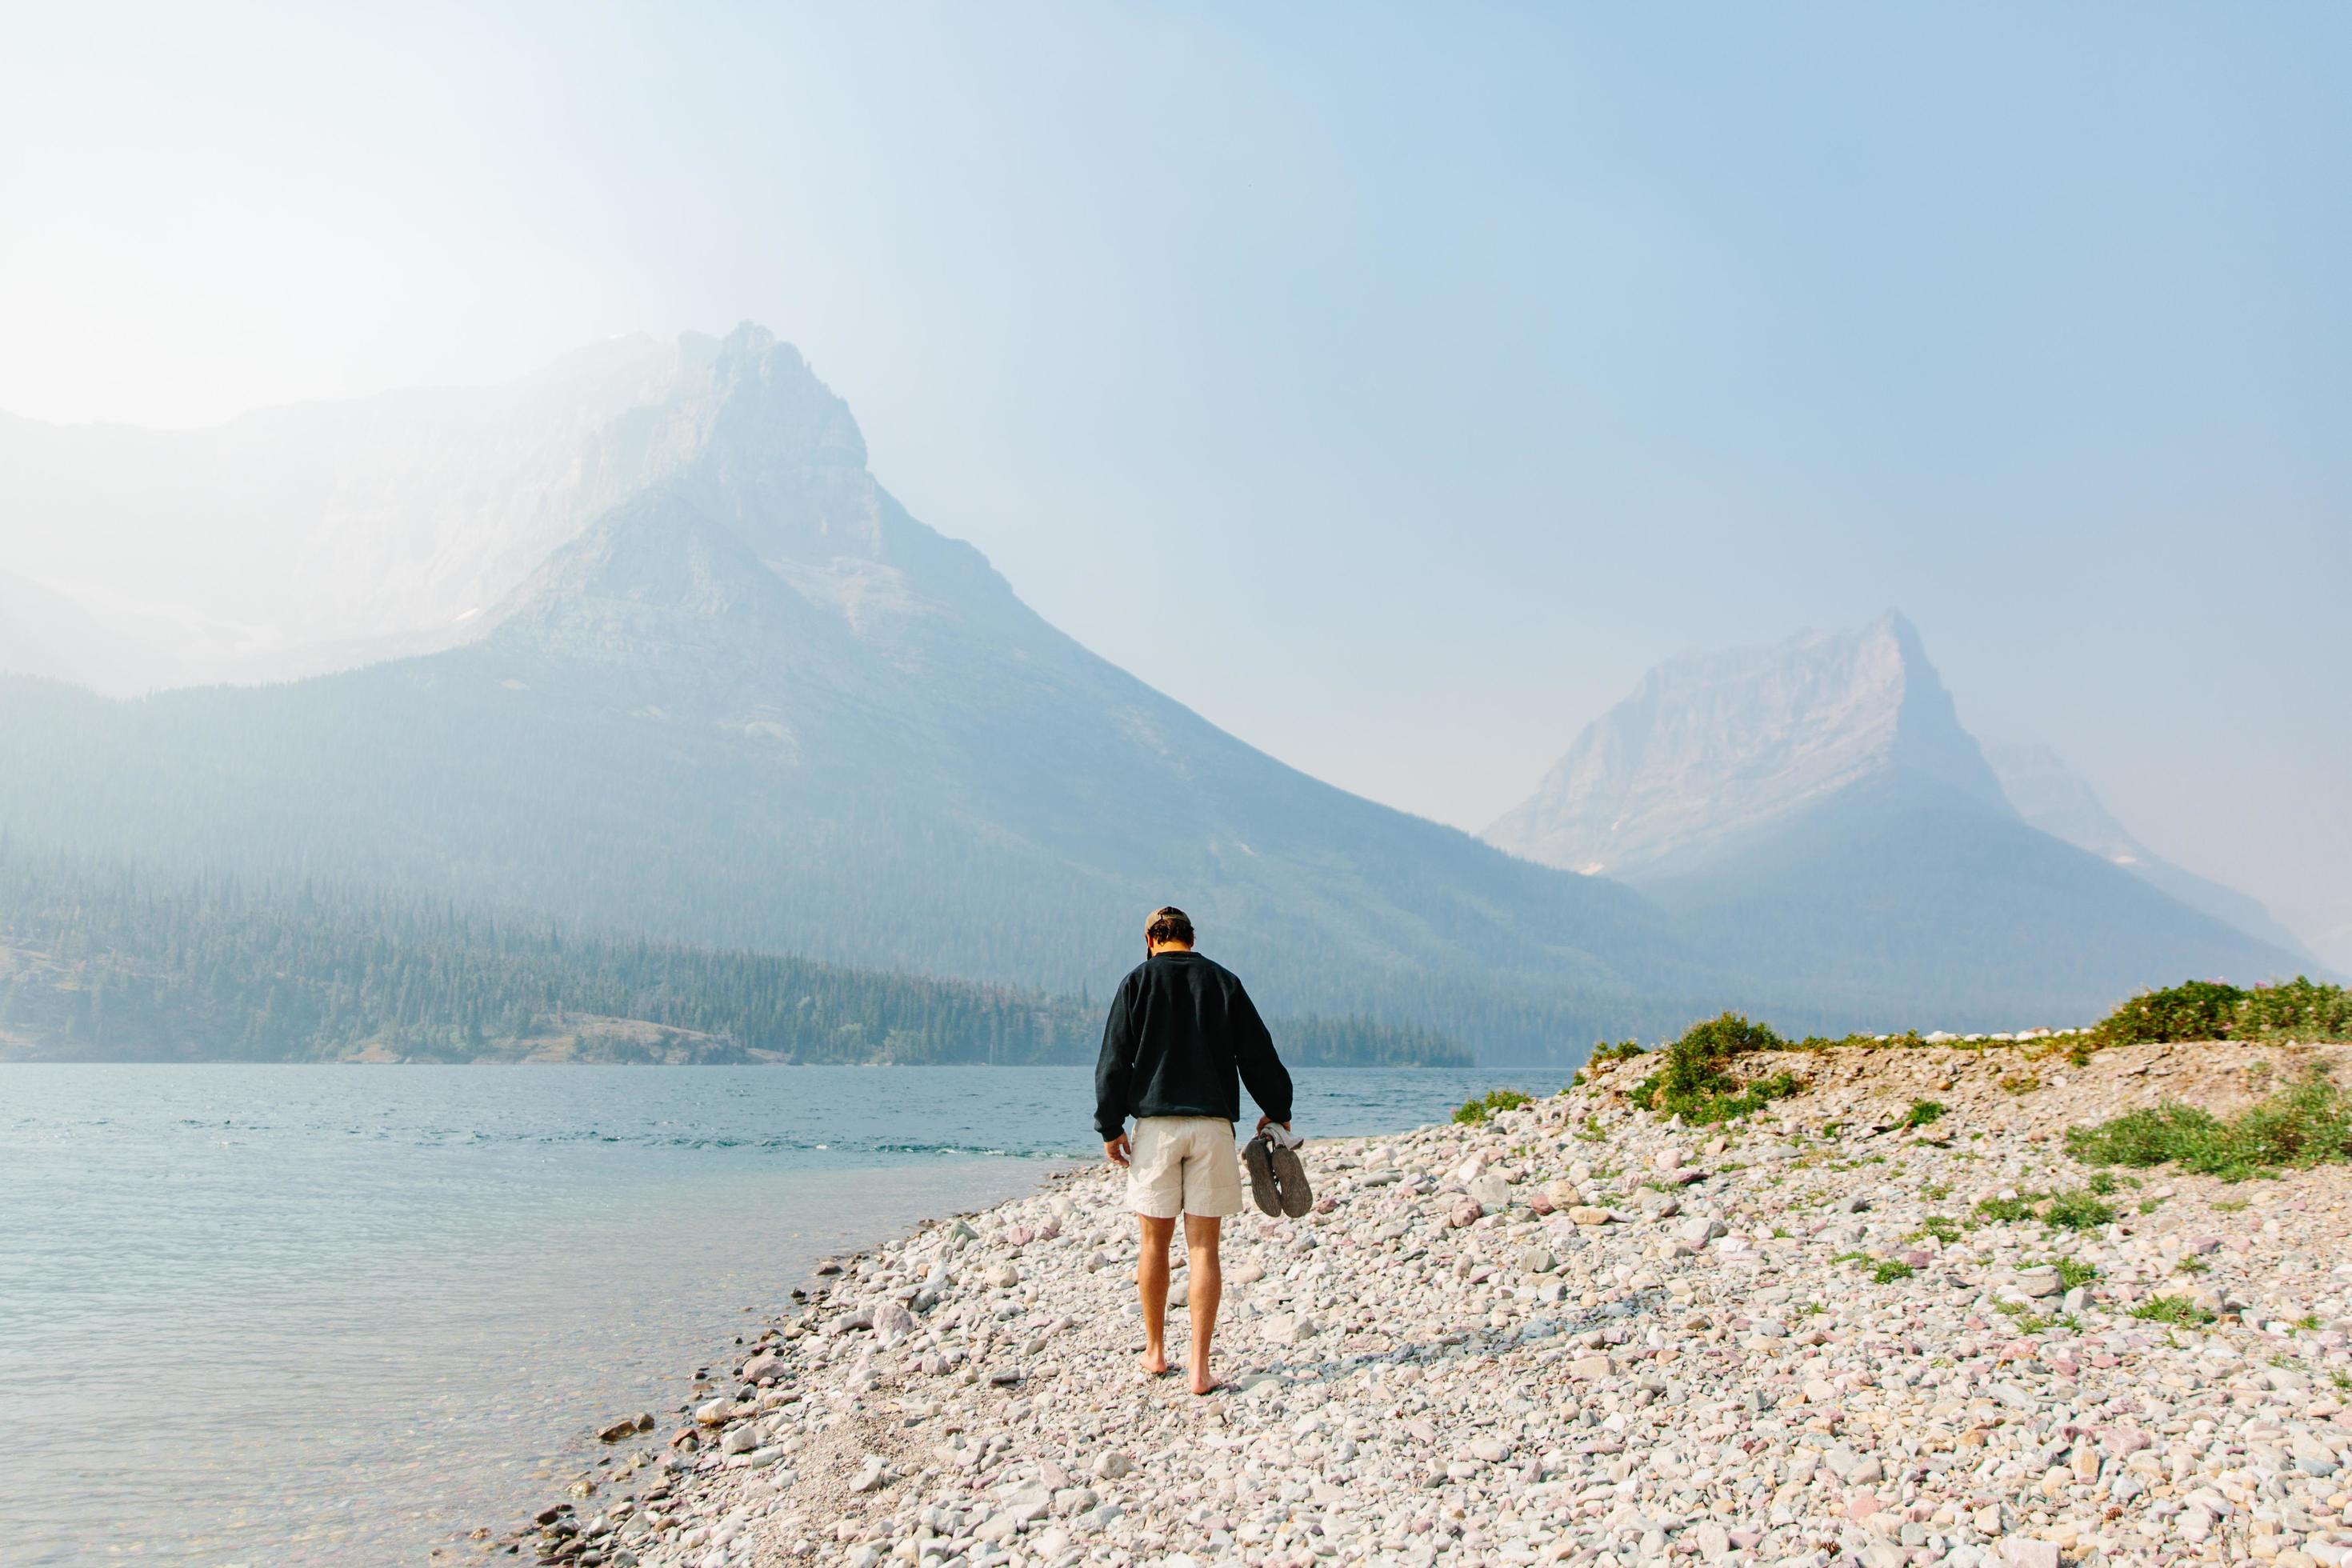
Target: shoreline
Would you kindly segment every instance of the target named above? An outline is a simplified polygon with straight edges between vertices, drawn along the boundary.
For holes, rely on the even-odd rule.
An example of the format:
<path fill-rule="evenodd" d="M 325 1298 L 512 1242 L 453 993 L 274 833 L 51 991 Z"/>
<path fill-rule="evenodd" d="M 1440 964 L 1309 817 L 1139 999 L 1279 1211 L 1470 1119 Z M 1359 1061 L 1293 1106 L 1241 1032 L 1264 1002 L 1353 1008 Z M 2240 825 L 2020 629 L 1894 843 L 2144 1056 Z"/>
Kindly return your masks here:
<path fill-rule="evenodd" d="M 1628 1103 L 1643 1058 L 1591 1068 L 1580 1086 L 1469 1126 L 1440 1122 L 1386 1138 L 1308 1139 L 1318 1213 L 1295 1222 L 1244 1213 L 1228 1225 L 1216 1364 L 1234 1389 L 1202 1399 L 1135 1366 L 1134 1230 L 1118 1179 L 1098 1162 L 1048 1173 L 1031 1195 L 915 1230 L 847 1258 L 744 1333 L 740 1361 L 709 1366 L 682 1406 L 615 1433 L 612 1456 L 519 1531 L 477 1533 L 477 1549 L 577 1565 L 838 1563 L 853 1568 L 1076 1568 L 1077 1563 L 1540 1563 L 1900 1568 L 2259 1561 L 2283 1568 L 2341 1568 L 2352 1546 L 2352 1167 L 2328 1165 L 2237 1185 L 2164 1169 L 2112 1173 L 2106 1219 L 2077 1229 L 1985 1212 L 2092 1179 L 2060 1146 L 2063 1128 L 2169 1096 L 2229 1112 L 2312 1060 L 2352 1080 L 2352 1047 L 2225 1044 L 2113 1047 L 2077 1065 L 2031 1040 L 1772 1053 L 1754 1068 L 1799 1073 L 1805 1087 L 1737 1124 L 1682 1129 Z M 2179 1298 L 2209 1323 L 2152 1321 L 2149 1303 Z M 1905 1110 L 1932 1094 L 1945 1113 L 1908 1126 Z M 1181 1303 L 1171 1315 L 1171 1360 L 1185 1341 Z"/>

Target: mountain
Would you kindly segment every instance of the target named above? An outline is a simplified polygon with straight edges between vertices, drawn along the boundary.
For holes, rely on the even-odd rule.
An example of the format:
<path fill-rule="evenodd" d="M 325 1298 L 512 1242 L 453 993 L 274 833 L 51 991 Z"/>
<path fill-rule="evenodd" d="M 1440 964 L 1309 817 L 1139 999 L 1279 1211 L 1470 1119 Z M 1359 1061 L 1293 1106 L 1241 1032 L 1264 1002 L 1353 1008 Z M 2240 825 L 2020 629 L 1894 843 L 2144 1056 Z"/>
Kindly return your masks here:
<path fill-rule="evenodd" d="M 1990 805 L 2002 802 L 2000 784 L 1965 730 L 1909 623 L 1891 613 L 1854 633 L 1804 633 L 1772 647 L 1685 656 L 1649 671 L 1633 693 L 1584 730 L 1528 800 L 1490 826 L 1484 837 L 1528 859 L 1592 874 L 1631 877 L 1702 859 L 1727 842 L 1871 777 L 1892 772 L 1943 784 L 1961 795 Z"/>
<path fill-rule="evenodd" d="M 121 636 L 97 621 L 69 597 L 10 572 L 0 570 L 0 673 L 38 676 L 70 682 L 112 695 L 133 695 L 171 684 L 178 672 L 174 661 L 136 639 Z"/>
<path fill-rule="evenodd" d="M 978 552 L 913 520 L 869 473 L 856 421 L 793 349 L 748 326 L 714 345 L 680 348 L 694 372 L 662 383 L 605 426 L 604 447 L 661 456 L 656 473 L 555 545 L 443 650 L 268 687 L 179 689 L 125 703 L 37 680 L 0 680 L 0 826 L 31 843 L 126 857 L 161 868 L 315 878 L 555 913 L 598 927 L 1067 994 L 1105 990 L 1137 956 L 1142 913 L 1169 900 L 1192 910 L 1210 950 L 1247 974 L 1269 1014 L 1362 1015 L 1442 1030 L 1502 1057 L 1578 1049 L 1598 1035 L 1672 1030 L 1730 995 L 1730 981 L 1696 964 L 1659 910 L 1618 884 L 1564 874 L 1321 784 L 1244 744 L 1059 633 L 1027 608 Z M 485 521 L 548 517 L 554 503 L 518 506 Z M 486 538 L 475 554 L 506 559 L 509 544 Z"/>
<path fill-rule="evenodd" d="M 2027 823 L 2136 875 L 2181 902 L 2286 952 L 2316 972 L 2326 967 L 2291 931 L 2275 920 L 2258 900 L 2169 862 L 2137 840 L 2109 811 L 2086 782 L 2068 769 L 2054 751 L 2042 744 L 1988 741 L 1983 749 L 2009 802 Z"/>
<path fill-rule="evenodd" d="M 2295 972 L 2295 955 L 2190 907 L 2103 858 L 2032 826 L 2012 806 L 1907 622 L 1893 613 L 1849 634 L 1807 633 L 1770 647 L 1681 658 L 1649 673 L 1632 696 L 1586 728 L 1529 799 L 1489 827 L 1488 840 L 1537 861 L 1620 877 L 1658 903 L 1703 960 L 1803 990 L 1822 1007 L 1866 1010 L 1896 997 L 1922 1026 L 2006 1028 L 2092 1016 L 2132 991 L 2196 974 L 2255 981 Z"/>

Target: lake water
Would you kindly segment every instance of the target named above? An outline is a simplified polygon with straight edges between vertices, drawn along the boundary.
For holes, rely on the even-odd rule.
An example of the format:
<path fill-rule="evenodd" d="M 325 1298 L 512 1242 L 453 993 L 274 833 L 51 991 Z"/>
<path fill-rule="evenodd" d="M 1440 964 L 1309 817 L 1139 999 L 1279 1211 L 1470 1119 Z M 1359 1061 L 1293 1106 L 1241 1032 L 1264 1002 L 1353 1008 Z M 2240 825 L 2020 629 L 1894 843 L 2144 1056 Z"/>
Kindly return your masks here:
<path fill-rule="evenodd" d="M 928 1215 L 972 1210 L 1028 1190 L 1059 1160 L 1095 1157 L 1089 1074 L 1083 1068 L 718 1068 L 0 1065 L 0 1566 L 147 1560 L 212 1564 L 423 1563 L 478 1524 L 508 1530 L 598 1454 L 594 1426 L 641 1409 L 674 1410 L 696 1368 L 724 1358 L 750 1308 L 772 1312 L 817 1258 L 877 1242 Z M 1498 1069 L 1301 1072 L 1295 1122 L 1308 1136 L 1398 1130 L 1433 1119 L 1498 1082 L 1547 1092 L 1559 1079 Z"/>

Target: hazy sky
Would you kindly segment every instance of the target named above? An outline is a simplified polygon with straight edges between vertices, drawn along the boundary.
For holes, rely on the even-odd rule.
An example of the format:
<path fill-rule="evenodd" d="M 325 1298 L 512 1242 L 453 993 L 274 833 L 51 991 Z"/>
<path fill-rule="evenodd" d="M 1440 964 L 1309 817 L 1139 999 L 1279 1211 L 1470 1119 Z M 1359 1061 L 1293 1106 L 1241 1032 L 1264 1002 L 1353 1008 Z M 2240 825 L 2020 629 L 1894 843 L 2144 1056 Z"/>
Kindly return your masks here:
<path fill-rule="evenodd" d="M 877 474 L 929 522 L 981 544 L 1033 605 L 1083 640 L 1284 759 L 1380 799 L 1475 828 L 1526 793 L 1577 729 L 1663 656 L 1907 611 L 1979 732 L 2052 742 L 2158 850 L 2249 889 L 2352 958 L 2352 13 L 2339 5 L 1482 7 L 541 6 L 404 5 L 368 20 L 345 7 L 18 6 L 0 64 L 0 408 L 48 418 L 201 424 L 262 404 L 510 375 L 603 335 L 761 321 L 799 344 L 860 416 Z"/>

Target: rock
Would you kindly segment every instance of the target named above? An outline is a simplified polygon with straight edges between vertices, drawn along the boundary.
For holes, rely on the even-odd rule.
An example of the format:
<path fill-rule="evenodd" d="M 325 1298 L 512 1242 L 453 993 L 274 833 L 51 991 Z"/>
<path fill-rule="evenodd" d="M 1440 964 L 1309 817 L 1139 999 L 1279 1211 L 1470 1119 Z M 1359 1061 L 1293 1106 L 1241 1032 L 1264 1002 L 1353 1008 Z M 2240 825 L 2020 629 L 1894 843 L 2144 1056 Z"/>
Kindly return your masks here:
<path fill-rule="evenodd" d="M 1581 1356 L 1570 1361 L 1568 1369 L 1570 1376 L 1579 1380 L 1606 1378 L 1615 1375 L 1616 1366 L 1612 1358 L 1605 1354 Z"/>
<path fill-rule="evenodd" d="M 880 1456 L 867 1456 L 851 1482 L 852 1493 L 866 1493 L 880 1489 L 884 1483 L 886 1462 Z"/>
<path fill-rule="evenodd" d="M 1305 1314 L 1286 1312 L 1269 1315 L 1260 1321 L 1260 1335 L 1269 1343 L 1284 1346 L 1297 1346 L 1316 1332 L 1316 1325 Z"/>
<path fill-rule="evenodd" d="M 1486 1213 L 1498 1213 L 1509 1204 L 1509 1185 L 1500 1175 L 1487 1173 L 1477 1177 L 1467 1184 L 1467 1195 Z"/>
<path fill-rule="evenodd" d="M 1517 1266 L 1523 1272 L 1534 1274 L 1548 1274 L 1557 1267 L 1557 1260 L 1549 1248 L 1540 1246 L 1528 1247 L 1518 1258 Z"/>
<path fill-rule="evenodd" d="M 1481 1205 L 1473 1200 L 1465 1199 L 1452 1205 L 1447 1217 L 1448 1225 L 1454 1228 L 1465 1228 L 1476 1223 L 1485 1215 Z"/>
<path fill-rule="evenodd" d="M 2054 1268 L 2039 1267 L 2021 1269 L 2015 1277 L 2014 1289 L 2021 1295 L 2030 1299 L 2040 1299 L 2058 1294 L 2063 1288 L 2062 1278 Z"/>
<path fill-rule="evenodd" d="M 1683 1240 L 1697 1245 L 1727 1236 L 1728 1227 L 1720 1220 L 1709 1215 L 1694 1215 L 1684 1219 L 1675 1228 L 1675 1234 Z"/>
<path fill-rule="evenodd" d="M 2060 1568 L 2060 1549 L 2054 1542 L 2011 1534 L 2000 1542 L 2000 1559 L 2011 1568 Z"/>
<path fill-rule="evenodd" d="M 624 1440 L 642 1430 L 650 1430 L 652 1417 L 647 1415 L 642 1417 L 645 1424 L 641 1428 L 638 1417 L 625 1418 L 609 1425 L 597 1433 L 600 1441 L 610 1444 Z"/>
<path fill-rule="evenodd" d="M 1473 1441 L 1470 1446 L 1471 1452 L 1475 1458 L 1486 1464 L 1498 1464 L 1507 1458 L 1510 1451 L 1507 1446 L 1496 1439 L 1490 1437 L 1482 1437 Z"/>
<path fill-rule="evenodd" d="M 1002 1290 L 1013 1289 L 1021 1282 L 1021 1275 L 1016 1266 L 1007 1260 L 990 1265 L 983 1274 L 984 1282 L 992 1289 Z"/>
<path fill-rule="evenodd" d="M 722 1397 L 711 1399 L 697 1408 L 694 1414 L 697 1423 L 707 1426 L 720 1425 L 731 1418 L 735 1409 L 735 1401 Z"/>
<path fill-rule="evenodd" d="M 1541 1191 L 1554 1211 L 1564 1211 L 1582 1202 L 1582 1193 L 1575 1182 L 1568 1180 L 1556 1180 L 1547 1184 Z"/>
<path fill-rule="evenodd" d="M 1568 1209 L 1568 1217 L 1574 1223 L 1581 1226 L 1596 1226 L 1608 1224 L 1613 1216 L 1608 1209 L 1591 1205 L 1580 1204 Z"/>
<path fill-rule="evenodd" d="M 1133 1462 L 1130 1457 L 1123 1451 L 1112 1450 L 1098 1454 L 1091 1468 L 1091 1472 L 1097 1479 L 1117 1480 L 1128 1475 L 1132 1468 Z"/>
<path fill-rule="evenodd" d="M 729 1428 L 720 1441 L 721 1452 L 728 1455 L 747 1454 L 761 1446 L 757 1431 L 751 1424 L 745 1423 Z"/>
<path fill-rule="evenodd" d="M 887 1301 L 874 1308 L 872 1324 L 877 1346 L 887 1349 L 903 1342 L 916 1331 L 917 1322 L 912 1313 L 906 1308 L 894 1301 Z"/>

